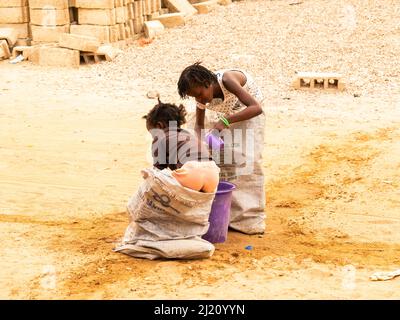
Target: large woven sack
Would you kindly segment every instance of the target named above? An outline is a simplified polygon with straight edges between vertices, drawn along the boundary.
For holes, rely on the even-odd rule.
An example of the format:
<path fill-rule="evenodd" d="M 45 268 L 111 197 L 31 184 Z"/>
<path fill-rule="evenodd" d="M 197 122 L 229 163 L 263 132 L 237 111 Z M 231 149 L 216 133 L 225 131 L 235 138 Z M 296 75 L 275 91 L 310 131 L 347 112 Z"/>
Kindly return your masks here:
<path fill-rule="evenodd" d="M 196 191 L 183 187 L 172 175 L 170 170 L 147 169 L 142 171 L 144 180 L 135 195 L 129 200 L 127 208 L 130 216 L 130 223 L 126 230 L 122 244 L 113 250 L 132 256 L 151 259 L 164 258 L 188 259 L 207 258 L 214 253 L 214 245 L 200 238 L 208 231 L 209 224 L 208 220 L 215 193 L 205 193 Z"/>

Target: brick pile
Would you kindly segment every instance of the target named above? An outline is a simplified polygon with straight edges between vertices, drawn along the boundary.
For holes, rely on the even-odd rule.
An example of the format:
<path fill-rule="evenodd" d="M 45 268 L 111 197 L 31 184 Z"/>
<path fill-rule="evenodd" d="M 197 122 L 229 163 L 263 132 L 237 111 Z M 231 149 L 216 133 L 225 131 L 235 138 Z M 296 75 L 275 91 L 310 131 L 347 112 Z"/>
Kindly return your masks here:
<path fill-rule="evenodd" d="M 32 34 L 32 44 L 55 42 L 57 41 L 61 33 L 69 32 L 70 27 L 69 0 L 29 0 L 30 22 Z"/>
<path fill-rule="evenodd" d="M 29 44 L 30 33 L 29 22 L 29 13 L 28 0 L 0 0 L 0 30 L 8 29 L 12 29 L 13 33 L 16 34 L 17 39 L 15 44 L 9 44 L 9 50 L 12 50 L 11 46 L 18 45 L 25 45 Z"/>
<path fill-rule="evenodd" d="M 158 36 L 166 28 L 184 25 L 187 18 L 199 12 L 208 12 L 211 7 L 215 5 L 217 0 L 208 1 L 203 4 L 199 4 L 196 10 L 188 0 L 0 0 L 0 59 L 16 58 L 21 55 L 26 59 L 41 65 L 56 66 L 68 66 L 77 67 L 81 63 L 98 62 L 104 60 L 111 61 L 119 52 L 116 48 L 122 48 L 131 43 L 142 35 L 150 39 Z"/>

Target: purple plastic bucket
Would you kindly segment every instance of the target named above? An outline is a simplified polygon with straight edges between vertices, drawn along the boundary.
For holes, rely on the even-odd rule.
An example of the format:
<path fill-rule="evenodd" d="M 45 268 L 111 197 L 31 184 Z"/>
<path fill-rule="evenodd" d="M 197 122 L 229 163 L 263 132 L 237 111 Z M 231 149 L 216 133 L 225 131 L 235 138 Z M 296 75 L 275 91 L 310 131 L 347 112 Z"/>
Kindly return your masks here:
<path fill-rule="evenodd" d="M 209 218 L 209 227 L 208 231 L 202 238 L 212 243 L 221 243 L 226 241 L 227 237 L 230 218 L 232 195 L 233 190 L 236 188 L 232 183 L 221 181 L 218 186 L 216 194 L 212 206 Z"/>

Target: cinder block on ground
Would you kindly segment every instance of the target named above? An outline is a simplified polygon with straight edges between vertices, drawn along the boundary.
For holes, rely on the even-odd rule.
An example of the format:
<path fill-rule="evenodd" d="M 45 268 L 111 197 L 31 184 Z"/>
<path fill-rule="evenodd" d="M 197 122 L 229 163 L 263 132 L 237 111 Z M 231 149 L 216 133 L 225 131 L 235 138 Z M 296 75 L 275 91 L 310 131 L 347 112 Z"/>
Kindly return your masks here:
<path fill-rule="evenodd" d="M 100 25 L 102 25 L 111 26 L 116 24 L 116 16 L 115 9 L 93 9 L 79 8 L 78 11 L 78 20 L 79 24 Z"/>
<path fill-rule="evenodd" d="M 11 48 L 14 46 L 18 39 L 18 33 L 16 29 L 10 28 L 0 28 L 0 40 L 5 40 L 8 42 L 8 46 Z"/>
<path fill-rule="evenodd" d="M 79 68 L 80 62 L 80 55 L 78 50 L 72 50 L 64 48 L 50 47 L 41 47 L 39 50 L 39 65 L 43 66 L 62 67 L 66 67 Z"/>
<path fill-rule="evenodd" d="M 181 13 L 167 13 L 169 14 L 164 14 L 157 17 L 153 20 L 157 20 L 159 21 L 167 28 L 171 28 L 185 25 L 185 19 L 183 14 Z"/>
<path fill-rule="evenodd" d="M 160 21 L 156 20 L 152 21 L 148 21 L 144 22 L 144 29 L 145 37 L 151 39 L 156 37 L 162 33 L 165 29 L 163 25 Z"/>
<path fill-rule="evenodd" d="M 71 25 L 70 29 L 70 33 L 73 34 L 77 34 L 95 37 L 96 39 L 102 43 L 109 43 L 110 41 L 110 27 L 108 26 L 85 25 L 84 25 Z"/>
<path fill-rule="evenodd" d="M 53 47 L 57 47 L 56 44 L 52 43 L 46 43 L 48 44 L 35 45 L 31 46 L 31 51 L 30 49 L 29 55 L 27 59 L 31 62 L 35 64 L 39 64 L 39 57 L 40 49 L 46 47 L 48 48 Z"/>
<path fill-rule="evenodd" d="M 27 6 L 23 7 L 0 8 L 0 24 L 19 23 L 25 23 L 29 22 L 29 11 Z"/>
<path fill-rule="evenodd" d="M 70 28 L 69 25 L 63 26 L 41 26 L 31 25 L 32 37 L 32 39 L 36 42 L 58 42 L 61 33 L 68 33 Z"/>
<path fill-rule="evenodd" d="M 99 63 L 103 61 L 111 61 L 116 58 L 119 54 L 123 52 L 121 49 L 113 47 L 114 46 L 108 45 L 103 45 L 95 52 L 81 52 L 80 54 L 82 58 L 83 61 L 87 64 Z M 125 46 L 126 48 L 126 44 L 125 41 L 120 41 L 117 43 L 121 46 Z"/>
<path fill-rule="evenodd" d="M 69 1 L 67 0 L 29 0 L 29 5 L 30 9 L 68 9 L 69 7 Z"/>
<path fill-rule="evenodd" d="M 30 19 L 31 23 L 35 25 L 48 26 L 56 26 L 65 25 L 70 23 L 69 9 L 30 9 Z"/>
<path fill-rule="evenodd" d="M 6 40 L 0 40 L 0 60 L 6 59 L 10 58 L 11 55 L 8 44 Z"/>
<path fill-rule="evenodd" d="M 65 48 L 77 50 L 81 51 L 94 52 L 100 47 L 100 41 L 99 41 L 94 37 L 87 36 L 67 33 L 64 33 L 60 35 L 59 44 L 59 46 Z"/>
<path fill-rule="evenodd" d="M 123 51 L 114 47 L 110 45 L 102 45 L 104 46 L 100 46 L 96 52 L 97 54 L 101 54 L 105 55 L 107 61 L 111 61 L 115 59 L 118 55 L 122 53 Z"/>
<path fill-rule="evenodd" d="M 12 51 L 12 58 L 14 58 L 22 54 L 24 58 L 28 60 L 31 52 L 32 52 L 33 48 L 32 46 L 15 46 Z"/>
<path fill-rule="evenodd" d="M 75 6 L 79 8 L 98 9 L 112 9 L 115 7 L 115 3 L 114 0 L 76 0 Z"/>
<path fill-rule="evenodd" d="M 204 14 L 208 13 L 214 9 L 215 9 L 217 5 L 218 5 L 217 0 L 211 0 L 209 1 L 201 2 L 194 4 L 193 5 L 193 6 L 197 11 L 200 14 Z"/>
<path fill-rule="evenodd" d="M 178 12 L 182 13 L 186 16 L 191 16 L 197 13 L 197 10 L 186 0 L 164 0 L 164 2 L 170 13 Z"/>
<path fill-rule="evenodd" d="M 328 73 L 306 72 L 298 72 L 295 79 L 293 83 L 294 89 L 309 90 L 317 89 L 334 90 L 340 90 L 338 91 L 344 90 L 345 84 L 342 78 L 342 75 L 338 73 Z"/>

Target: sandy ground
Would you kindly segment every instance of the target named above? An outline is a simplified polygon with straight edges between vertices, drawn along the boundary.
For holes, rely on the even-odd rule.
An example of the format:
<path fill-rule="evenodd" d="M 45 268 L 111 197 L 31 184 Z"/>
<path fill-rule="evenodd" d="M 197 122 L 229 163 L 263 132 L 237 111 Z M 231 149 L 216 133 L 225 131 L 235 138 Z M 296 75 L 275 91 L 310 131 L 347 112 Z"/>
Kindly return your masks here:
<path fill-rule="evenodd" d="M 400 268 L 400 68 L 398 56 L 400 50 L 399 3 L 395 0 L 366 1 L 362 0 L 334 1 L 313 0 L 290 6 L 291 1 L 256 1 L 238 2 L 192 19 L 183 27 L 167 30 L 162 37 L 145 46 L 135 45 L 127 49 L 115 62 L 83 67 L 78 70 L 43 68 L 25 62 L 15 65 L 0 61 L 0 298 L 7 299 L 400 299 L 400 278 L 384 282 L 371 282 L 368 276 L 377 271 L 390 271 Z M 240 67 L 254 75 L 267 97 L 265 108 L 268 117 L 264 152 L 267 195 L 267 231 L 264 236 L 249 236 L 230 231 L 228 242 L 218 245 L 212 258 L 199 261 L 152 261 L 136 259 L 112 252 L 114 245 L 123 234 L 128 222 L 124 206 L 141 181 L 139 170 L 149 165 L 146 151 L 150 141 L 141 117 L 156 101 L 145 98 L 147 91 L 157 89 L 164 100 L 179 102 L 175 84 L 182 69 L 199 59 L 213 69 Z M 294 91 L 291 86 L 295 71 L 332 71 L 344 73 L 348 89 L 342 93 Z M 245 250 L 251 244 L 254 250 Z"/>

